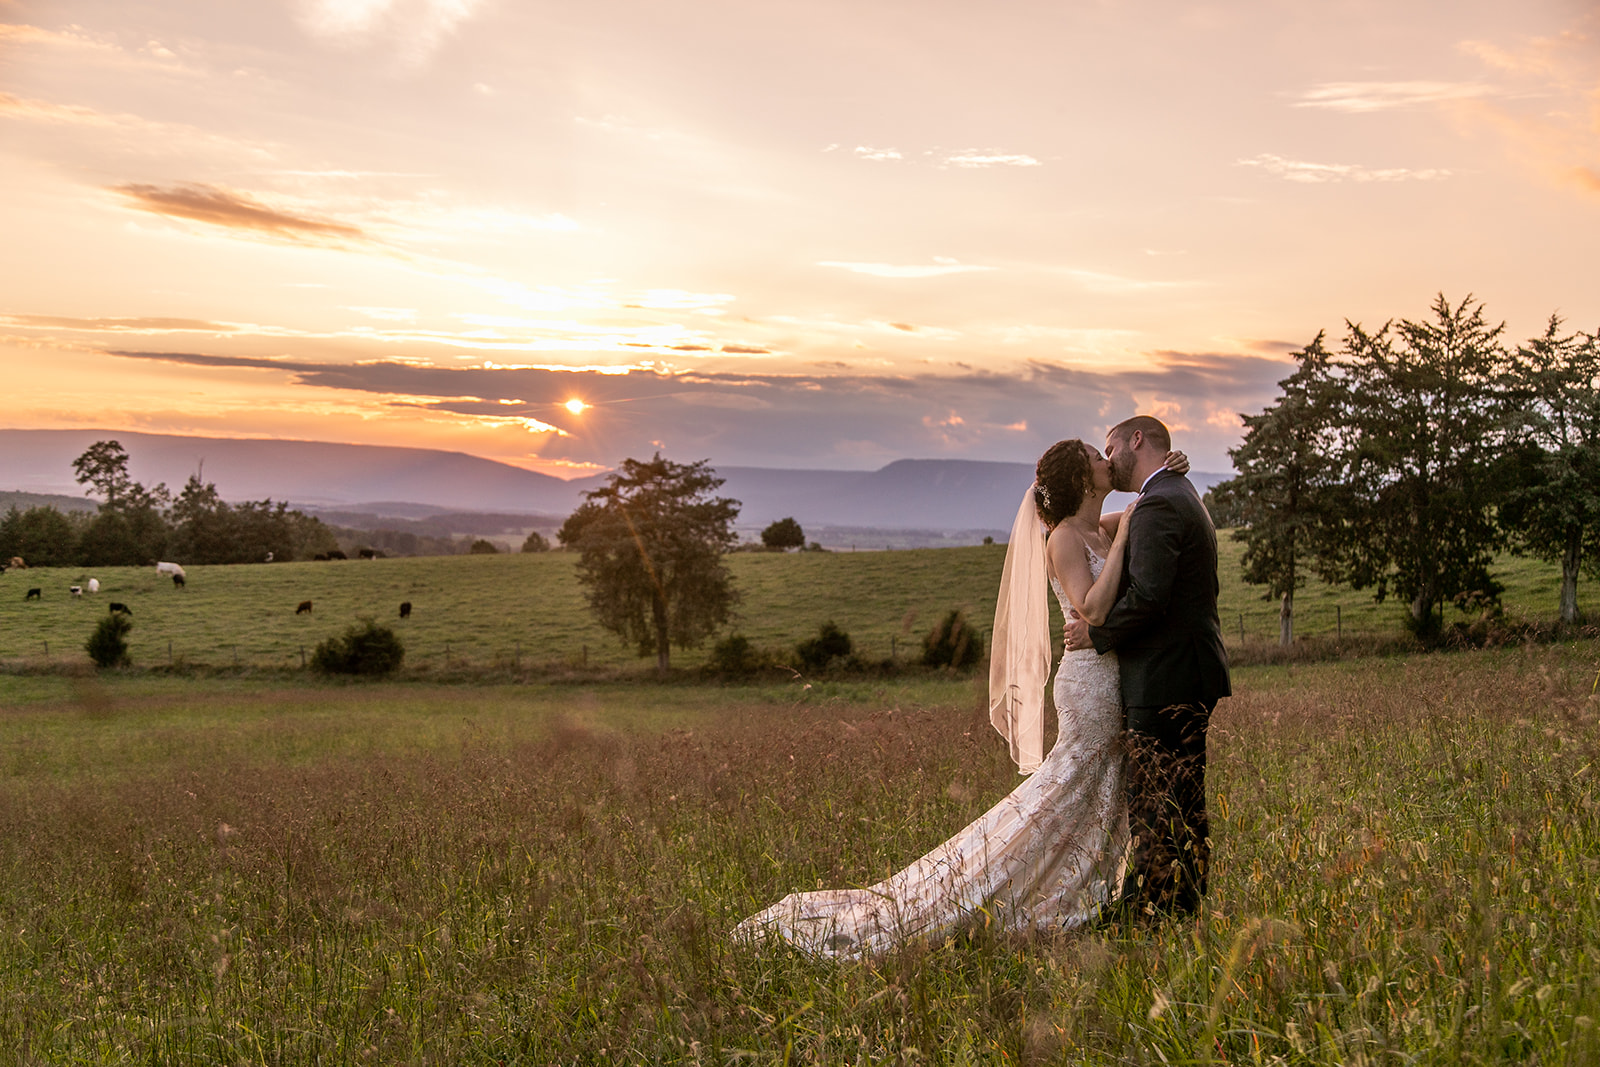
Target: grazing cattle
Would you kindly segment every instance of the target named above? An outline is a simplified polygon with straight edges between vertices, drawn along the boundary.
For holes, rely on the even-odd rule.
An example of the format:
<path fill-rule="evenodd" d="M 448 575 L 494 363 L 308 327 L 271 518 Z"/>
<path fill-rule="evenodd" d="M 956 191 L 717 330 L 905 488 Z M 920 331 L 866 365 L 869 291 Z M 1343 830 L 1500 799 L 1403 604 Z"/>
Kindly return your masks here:
<path fill-rule="evenodd" d="M 175 576 L 185 576 L 185 570 L 181 565 L 170 562 L 159 562 L 155 565 L 158 574 L 169 574 Z"/>
<path fill-rule="evenodd" d="M 172 578 L 175 588 L 186 588 L 186 580 L 183 574 L 173 574 Z"/>
<path fill-rule="evenodd" d="M 109 613 L 121 613 L 131 616 L 131 609 L 125 604 L 118 602 L 111 602 L 108 606 Z"/>
<path fill-rule="evenodd" d="M 377 554 L 376 550 L 369 548 L 363 548 L 358 550 L 359 557 L 364 560 L 372 560 L 376 558 Z"/>
<path fill-rule="evenodd" d="M 25 596 L 25 600 L 35 600 L 42 599 L 42 589 L 36 587 L 28 590 Z"/>
<path fill-rule="evenodd" d="M 296 614 L 310 614 L 313 610 L 313 604 L 311 600 L 307 600 L 300 603 L 296 610 Z"/>
<path fill-rule="evenodd" d="M 87 583 L 87 589 L 90 594 L 97 594 L 100 588 L 100 584 L 96 578 L 90 578 Z"/>
<path fill-rule="evenodd" d="M 11 557 L 5 565 L 5 569 L 26 569 L 27 566 L 22 557 Z"/>
<path fill-rule="evenodd" d="M 70 595 L 76 598 L 81 598 L 83 591 L 83 587 L 76 585 L 69 586 L 69 591 Z"/>
<path fill-rule="evenodd" d="M 265 554 L 263 562 L 268 563 L 272 562 L 274 558 L 274 552 L 270 551 Z"/>
<path fill-rule="evenodd" d="M 327 553 L 327 560 L 346 560 L 348 557 L 343 551 L 335 549 Z"/>
<path fill-rule="evenodd" d="M 407 601 L 399 604 L 399 617 L 403 619 L 410 617 L 412 606 L 411 602 Z"/>

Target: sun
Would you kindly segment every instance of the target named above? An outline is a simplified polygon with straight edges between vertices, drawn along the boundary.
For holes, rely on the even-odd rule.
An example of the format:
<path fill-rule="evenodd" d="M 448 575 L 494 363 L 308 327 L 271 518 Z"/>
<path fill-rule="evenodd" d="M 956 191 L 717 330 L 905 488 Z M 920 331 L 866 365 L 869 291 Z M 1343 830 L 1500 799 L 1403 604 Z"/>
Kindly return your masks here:
<path fill-rule="evenodd" d="M 568 411 L 575 415 L 580 414 L 589 407 L 586 403 L 579 399 L 574 398 L 567 401 L 564 405 Z"/>

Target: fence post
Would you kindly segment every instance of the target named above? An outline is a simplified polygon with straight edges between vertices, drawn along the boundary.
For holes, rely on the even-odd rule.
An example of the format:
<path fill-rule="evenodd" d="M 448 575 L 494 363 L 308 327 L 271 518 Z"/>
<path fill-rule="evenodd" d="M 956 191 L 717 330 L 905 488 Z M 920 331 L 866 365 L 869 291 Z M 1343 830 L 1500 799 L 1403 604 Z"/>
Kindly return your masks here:
<path fill-rule="evenodd" d="M 1342 642 L 1342 607 L 1336 604 L 1336 624 L 1337 640 Z"/>
<path fill-rule="evenodd" d="M 45 658 L 49 658 L 49 652 L 48 641 L 44 641 L 44 652 Z"/>
<path fill-rule="evenodd" d="M 1245 640 L 1245 629 L 1243 615 L 1241 611 L 1238 616 L 1239 628 L 1239 633 L 1241 644 L 1243 644 Z"/>

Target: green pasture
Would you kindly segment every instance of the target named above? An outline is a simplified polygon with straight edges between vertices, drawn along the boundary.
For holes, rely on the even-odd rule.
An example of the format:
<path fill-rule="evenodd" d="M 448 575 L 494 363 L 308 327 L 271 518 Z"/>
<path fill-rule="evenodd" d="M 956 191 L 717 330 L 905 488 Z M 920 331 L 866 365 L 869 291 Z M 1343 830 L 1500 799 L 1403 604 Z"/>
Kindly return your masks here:
<path fill-rule="evenodd" d="M 266 675 L 9 673 L 0 683 L 0 1063 L 324 1064 L 915 1063 L 1588 1064 L 1600 1059 L 1600 818 L 1594 777 L 1600 760 L 1600 642 L 1242 669 L 1212 723 L 1209 778 L 1215 863 L 1207 909 L 1199 919 L 1141 928 L 999 937 L 982 924 L 866 962 L 816 962 L 778 945 L 736 946 L 726 936 L 737 920 L 797 888 L 869 884 L 955 832 L 1018 781 L 985 716 L 980 682 L 938 676 L 739 687 L 606 684 L 336 684 Z"/>
<path fill-rule="evenodd" d="M 83 643 L 112 600 L 132 608 L 131 656 L 136 666 L 298 668 L 318 642 L 369 616 L 395 627 L 406 645 L 408 668 L 435 671 L 567 667 L 647 667 L 650 663 L 593 623 L 574 573 L 574 556 L 555 553 L 411 558 L 188 568 L 188 585 L 181 591 L 149 568 L 35 569 L 0 574 L 0 664 L 86 664 Z M 958 606 L 987 631 L 1003 562 L 1004 545 L 896 551 L 731 555 L 729 565 L 742 598 L 733 628 L 762 648 L 787 651 L 831 618 L 849 633 L 863 659 L 904 661 L 919 654 L 921 638 L 943 613 Z M 1298 635 L 1398 634 L 1403 604 L 1375 604 L 1369 594 L 1312 582 L 1296 596 Z M 1278 607 L 1239 579 L 1240 545 L 1223 536 L 1219 608 L 1227 640 L 1261 642 L 1276 641 Z M 1556 613 L 1559 572 L 1549 564 L 1507 556 L 1499 567 L 1509 614 L 1550 619 Z M 698 667 L 710 653 L 708 646 L 673 653 L 675 666 Z M 102 583 L 98 595 L 72 599 L 67 589 L 94 576 Z M 1580 584 L 1580 607 L 1600 613 L 1600 599 L 1588 581 Z M 401 601 L 413 603 L 411 619 L 397 618 Z M 23 600 L 33 586 L 44 591 L 40 601 Z M 296 606 L 312 600 L 312 613 L 297 616 Z"/>

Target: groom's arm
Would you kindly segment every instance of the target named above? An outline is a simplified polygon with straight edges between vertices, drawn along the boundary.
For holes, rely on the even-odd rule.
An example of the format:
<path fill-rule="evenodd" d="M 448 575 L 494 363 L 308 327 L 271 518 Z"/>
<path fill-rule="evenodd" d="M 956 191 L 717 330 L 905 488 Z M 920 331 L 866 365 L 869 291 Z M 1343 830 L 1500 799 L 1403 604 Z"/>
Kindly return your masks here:
<path fill-rule="evenodd" d="M 1127 585 L 1102 625 L 1089 627 L 1088 632 L 1094 648 L 1102 653 L 1123 643 L 1131 636 L 1165 616 L 1176 576 L 1183 541 L 1184 521 L 1171 501 L 1163 496 L 1148 494 L 1124 521 L 1130 522 Z"/>

